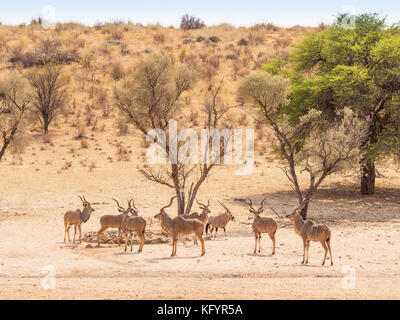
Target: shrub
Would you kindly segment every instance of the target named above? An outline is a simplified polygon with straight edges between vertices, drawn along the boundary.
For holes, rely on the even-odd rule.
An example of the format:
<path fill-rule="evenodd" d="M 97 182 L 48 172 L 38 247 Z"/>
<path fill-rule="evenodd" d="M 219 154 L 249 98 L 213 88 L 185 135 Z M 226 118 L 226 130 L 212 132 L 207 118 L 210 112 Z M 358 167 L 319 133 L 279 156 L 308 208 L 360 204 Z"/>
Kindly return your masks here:
<path fill-rule="evenodd" d="M 199 29 L 205 27 L 205 26 L 204 22 L 200 20 L 200 19 L 193 16 L 189 16 L 188 13 L 181 18 L 181 21 L 180 28 L 184 30 L 192 30 Z"/>
<path fill-rule="evenodd" d="M 238 41 L 238 45 L 241 46 L 247 46 L 248 45 L 248 41 L 245 39 L 241 39 Z"/>
<path fill-rule="evenodd" d="M 153 37 L 155 42 L 160 43 L 164 43 L 165 41 L 165 37 L 164 33 L 158 32 L 156 33 L 155 33 Z"/>
<path fill-rule="evenodd" d="M 55 40 L 47 39 L 41 41 L 34 51 L 29 51 L 24 53 L 21 46 L 14 47 L 11 57 L 9 61 L 14 64 L 22 64 L 24 68 L 28 68 L 36 66 L 42 66 L 50 62 L 58 64 L 68 64 L 72 62 L 79 62 L 79 57 L 76 52 L 67 52 L 61 49 L 61 42 Z"/>
<path fill-rule="evenodd" d="M 113 63 L 112 62 L 110 74 L 112 78 L 114 81 L 118 81 L 124 77 L 126 73 L 126 72 L 121 63 L 121 62 L 118 61 Z"/>
<path fill-rule="evenodd" d="M 211 42 L 216 43 L 220 42 L 220 39 L 216 36 L 212 36 L 208 38 Z"/>

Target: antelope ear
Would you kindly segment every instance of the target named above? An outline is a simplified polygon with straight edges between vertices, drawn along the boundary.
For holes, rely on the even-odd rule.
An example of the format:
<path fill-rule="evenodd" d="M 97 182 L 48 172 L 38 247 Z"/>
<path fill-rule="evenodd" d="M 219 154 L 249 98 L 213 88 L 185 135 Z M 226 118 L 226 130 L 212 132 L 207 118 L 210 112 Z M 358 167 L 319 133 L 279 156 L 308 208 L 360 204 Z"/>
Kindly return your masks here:
<path fill-rule="evenodd" d="M 120 213 L 124 213 L 124 210 L 118 208 L 118 210 Z"/>
<path fill-rule="evenodd" d="M 262 213 L 264 210 L 265 209 L 260 209 L 258 212 L 258 213 Z"/>

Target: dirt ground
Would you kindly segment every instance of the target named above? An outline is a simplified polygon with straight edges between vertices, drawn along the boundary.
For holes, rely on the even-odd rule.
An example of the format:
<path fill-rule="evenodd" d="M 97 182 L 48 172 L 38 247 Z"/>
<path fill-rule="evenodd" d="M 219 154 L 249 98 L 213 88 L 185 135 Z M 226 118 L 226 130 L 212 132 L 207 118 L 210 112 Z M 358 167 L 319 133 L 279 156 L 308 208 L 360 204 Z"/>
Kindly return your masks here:
<path fill-rule="evenodd" d="M 152 218 L 163 205 L 167 204 L 171 195 L 170 189 L 149 183 L 140 176 L 135 166 L 139 160 L 109 163 L 104 155 L 89 150 L 80 152 L 80 157 L 97 160 L 95 169 L 91 171 L 74 163 L 70 169 L 59 173 L 60 158 L 68 153 L 57 142 L 54 147 L 48 145 L 39 156 L 27 151 L 22 165 L 10 165 L 11 158 L 0 164 L 0 175 L 3 186 L 0 191 L 0 299 L 400 299 L 400 217 L 399 208 L 400 176 L 392 168 L 380 169 L 384 179 L 378 179 L 376 196 L 359 197 L 356 177 L 331 177 L 321 188 L 309 208 L 309 217 L 327 224 L 331 229 L 334 266 L 321 266 L 323 251 L 320 243 L 311 243 L 310 265 L 302 266 L 302 243 L 287 220 L 278 218 L 265 206 L 265 215 L 276 218 L 278 223 L 276 255 L 271 256 L 272 244 L 267 235 L 262 238 L 262 254 L 253 254 L 254 242 L 247 207 L 241 200 L 249 196 L 258 204 L 263 196 L 267 196 L 267 203 L 280 212 L 293 210 L 296 200 L 281 170 L 273 162 L 257 166 L 251 176 L 236 176 L 230 166 L 216 168 L 198 195 L 201 202 L 210 199 L 213 213 L 223 212 L 216 200 L 221 200 L 230 207 L 237 221 L 228 224 L 226 237 L 220 232 L 215 240 L 206 240 L 206 255 L 200 257 L 200 246 L 194 246 L 190 241 L 178 246 L 177 257 L 170 258 L 171 247 L 170 243 L 145 245 L 143 253 L 127 252 L 115 245 L 87 248 L 87 243 L 75 244 L 64 243 L 63 215 L 67 209 L 76 209 L 80 207 L 78 196 L 83 193 L 97 211 L 83 227 L 83 232 L 99 230 L 99 218 L 105 214 L 118 214 L 111 197 L 117 197 L 122 203 L 132 196 L 140 212 L 149 222 L 149 230 L 160 231 L 159 222 Z M 48 265 L 55 273 L 55 289 L 43 289 L 50 278 L 43 273 Z M 176 211 L 174 206 L 167 210 L 173 216 Z"/>

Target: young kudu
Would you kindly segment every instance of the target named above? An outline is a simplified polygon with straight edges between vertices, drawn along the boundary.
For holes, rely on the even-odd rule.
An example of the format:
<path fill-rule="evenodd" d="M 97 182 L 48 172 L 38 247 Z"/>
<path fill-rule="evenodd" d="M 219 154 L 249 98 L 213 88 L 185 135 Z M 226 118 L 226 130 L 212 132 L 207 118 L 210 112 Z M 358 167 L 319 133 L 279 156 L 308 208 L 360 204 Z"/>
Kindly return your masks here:
<path fill-rule="evenodd" d="M 330 244 L 331 236 L 331 232 L 329 228 L 324 224 L 319 224 L 312 221 L 308 219 L 304 220 L 300 214 L 301 210 L 307 205 L 308 201 L 307 200 L 303 202 L 303 205 L 295 209 L 293 213 L 286 216 L 292 221 L 295 233 L 301 237 L 303 241 L 303 257 L 302 264 L 308 264 L 309 260 L 309 253 L 310 241 L 320 242 L 325 251 L 323 260 L 322 264 L 324 266 L 328 251 L 329 250 L 331 262 L 331 267 L 333 264 L 333 262 Z"/>
<path fill-rule="evenodd" d="M 73 243 L 75 243 L 75 239 L 77 227 L 79 228 L 79 241 L 81 244 L 81 224 L 86 222 L 89 220 L 91 213 L 95 211 L 95 209 L 93 209 L 88 201 L 86 201 L 85 196 L 81 197 L 80 195 L 79 197 L 83 204 L 83 209 L 82 211 L 79 209 L 75 211 L 67 211 L 64 215 L 64 223 L 65 227 L 64 242 L 66 241 L 66 236 L 68 233 L 68 241 L 71 242 L 70 239 L 69 230 L 71 225 L 74 225 L 74 234 Z"/>
<path fill-rule="evenodd" d="M 124 216 L 124 215 L 128 215 L 130 214 L 136 216 L 138 215 L 138 209 L 135 207 L 134 202 L 132 204 L 133 199 L 129 200 L 128 203 L 128 208 L 126 209 L 120 206 L 117 200 L 113 199 L 116 202 L 118 211 L 122 214 L 116 215 L 105 215 L 100 218 L 101 229 L 98 231 L 97 235 L 98 245 L 100 245 L 100 237 L 105 235 L 104 234 L 105 230 L 109 228 L 118 228 L 118 245 L 120 245 L 121 227 L 122 220 Z"/>
<path fill-rule="evenodd" d="M 257 251 L 257 241 L 258 243 L 258 251 L 260 254 L 261 248 L 261 233 L 267 233 L 273 242 L 273 246 L 272 255 L 276 254 L 275 253 L 275 234 L 277 230 L 277 224 L 272 218 L 266 217 L 260 217 L 260 215 L 263 211 L 263 207 L 266 196 L 262 201 L 258 210 L 254 209 L 252 205 L 252 201 L 248 197 L 250 209 L 249 210 L 254 216 L 254 220 L 252 226 L 253 231 L 255 235 L 255 244 L 254 253 L 258 252 Z"/>

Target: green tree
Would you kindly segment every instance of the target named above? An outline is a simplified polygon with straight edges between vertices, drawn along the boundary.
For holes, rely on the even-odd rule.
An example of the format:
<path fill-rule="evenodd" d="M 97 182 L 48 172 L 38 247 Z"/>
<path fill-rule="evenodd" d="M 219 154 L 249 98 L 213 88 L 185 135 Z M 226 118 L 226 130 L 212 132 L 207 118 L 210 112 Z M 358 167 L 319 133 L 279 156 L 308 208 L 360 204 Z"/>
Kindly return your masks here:
<path fill-rule="evenodd" d="M 289 94 L 290 104 L 286 109 L 289 118 L 295 122 L 310 109 L 322 110 L 324 119 L 331 120 L 336 118 L 338 110 L 349 108 L 356 114 L 363 123 L 368 133 L 360 146 L 363 151 L 363 156 L 360 161 L 361 179 L 360 194 L 373 194 L 375 189 L 375 162 L 380 158 L 394 153 L 398 154 L 399 140 L 399 132 L 400 74 L 400 29 L 396 26 L 389 27 L 377 14 L 363 14 L 355 17 L 355 23 L 354 28 L 343 27 L 341 23 L 344 17 L 340 15 L 334 24 L 325 30 L 310 33 L 300 43 L 291 54 L 289 61 L 283 66 L 281 57 L 277 57 L 264 67 L 265 71 L 290 77 L 292 81 L 292 87 Z"/>

